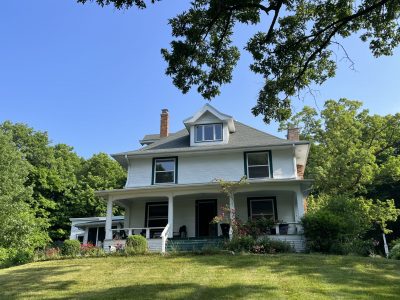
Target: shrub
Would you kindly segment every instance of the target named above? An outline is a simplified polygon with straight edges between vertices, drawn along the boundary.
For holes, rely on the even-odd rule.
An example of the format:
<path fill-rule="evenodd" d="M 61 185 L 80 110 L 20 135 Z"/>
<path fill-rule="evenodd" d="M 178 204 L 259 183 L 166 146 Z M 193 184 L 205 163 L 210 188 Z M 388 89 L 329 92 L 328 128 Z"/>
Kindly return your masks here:
<path fill-rule="evenodd" d="M 225 247 L 229 250 L 237 252 L 250 252 L 253 248 L 253 247 L 256 243 L 254 238 L 251 236 L 237 236 L 232 238 L 232 240 L 228 241 Z"/>
<path fill-rule="evenodd" d="M 263 236 L 267 234 L 270 234 L 272 228 L 274 224 L 273 220 L 269 218 L 260 218 L 262 219 L 250 220 L 243 225 L 244 231 L 246 234 L 251 236 L 255 239 L 256 239 L 261 236 Z"/>
<path fill-rule="evenodd" d="M 12 255 L 11 259 L 12 265 L 16 265 L 25 264 L 33 261 L 34 255 L 34 251 L 29 249 L 25 249 L 23 250 L 18 250 Z"/>
<path fill-rule="evenodd" d="M 105 254 L 104 250 L 100 247 L 97 247 L 90 243 L 86 244 L 82 244 L 80 247 L 80 252 L 82 256 L 104 256 Z"/>
<path fill-rule="evenodd" d="M 63 244 L 61 249 L 62 255 L 69 256 L 76 256 L 80 254 L 80 242 L 77 240 L 65 240 Z"/>
<path fill-rule="evenodd" d="M 10 256 L 10 249 L 2 248 L 0 248 L 0 267 L 6 267 L 10 265 L 11 265 Z"/>
<path fill-rule="evenodd" d="M 400 243 L 398 243 L 391 249 L 390 253 L 389 258 L 394 259 L 400 260 Z"/>
<path fill-rule="evenodd" d="M 127 237 L 125 251 L 127 255 L 142 254 L 146 252 L 147 252 L 147 239 L 140 235 L 132 235 Z"/>
<path fill-rule="evenodd" d="M 271 240 L 267 238 L 263 238 L 263 239 L 258 240 L 253 247 L 252 246 L 251 252 L 258 254 L 267 254 L 282 253 L 286 253 L 293 252 L 293 250 L 291 244 L 287 242 L 283 241 L 275 240 Z"/>

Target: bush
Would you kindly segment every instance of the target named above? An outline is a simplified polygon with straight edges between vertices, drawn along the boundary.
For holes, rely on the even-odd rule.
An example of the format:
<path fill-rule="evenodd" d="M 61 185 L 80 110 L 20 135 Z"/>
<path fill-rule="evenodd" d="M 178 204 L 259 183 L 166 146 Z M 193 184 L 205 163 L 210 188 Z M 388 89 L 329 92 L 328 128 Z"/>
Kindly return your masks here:
<path fill-rule="evenodd" d="M 345 229 L 342 224 L 340 218 L 331 212 L 323 210 L 318 210 L 320 211 L 308 213 L 304 216 L 302 220 L 302 224 L 304 231 L 305 236 L 307 240 L 307 244 L 308 248 L 312 251 L 327 253 L 333 251 L 333 247 L 337 244 L 340 234 L 342 234 Z"/>
<path fill-rule="evenodd" d="M 258 254 L 267 254 L 282 253 L 286 253 L 293 252 L 293 250 L 291 244 L 287 242 L 283 241 L 275 240 L 271 240 L 267 238 L 263 238 L 263 239 L 258 240 L 253 247 L 252 246 L 251 252 Z"/>
<path fill-rule="evenodd" d="M 76 256 L 80 254 L 80 248 L 81 246 L 79 241 L 77 240 L 65 240 L 62 246 L 61 251 L 62 255 L 69 256 Z"/>
<path fill-rule="evenodd" d="M 397 243 L 391 250 L 389 256 L 389 258 L 394 259 L 400 260 L 400 243 Z"/>
<path fill-rule="evenodd" d="M 127 237 L 126 244 L 125 250 L 126 254 L 131 255 L 138 254 L 142 254 L 147 252 L 147 239 L 140 235 L 132 235 Z"/>
<path fill-rule="evenodd" d="M 260 218 L 262 219 L 250 220 L 246 222 L 246 223 L 242 225 L 245 233 L 247 235 L 249 235 L 256 239 L 261 236 L 265 236 L 266 234 L 270 234 L 271 230 L 271 229 L 275 223 L 272 219 L 268 218 Z"/>
<path fill-rule="evenodd" d="M 236 236 L 238 237 L 233 237 L 232 240 L 228 241 L 225 247 L 229 250 L 237 252 L 250 252 L 253 248 L 256 243 L 254 238 L 251 236 Z"/>
<path fill-rule="evenodd" d="M 104 256 L 105 254 L 104 250 L 100 247 L 97 247 L 90 243 L 86 244 L 82 244 L 80 247 L 80 254 L 83 256 Z"/>
<path fill-rule="evenodd" d="M 369 246 L 368 243 L 363 243 L 366 233 L 373 228 L 373 224 L 371 214 L 371 203 L 363 198 L 356 198 L 344 195 L 320 195 L 317 200 L 315 207 L 302 218 L 302 223 L 309 250 L 312 251 L 327 253 L 344 254 L 355 253 L 362 254 L 367 254 Z"/>

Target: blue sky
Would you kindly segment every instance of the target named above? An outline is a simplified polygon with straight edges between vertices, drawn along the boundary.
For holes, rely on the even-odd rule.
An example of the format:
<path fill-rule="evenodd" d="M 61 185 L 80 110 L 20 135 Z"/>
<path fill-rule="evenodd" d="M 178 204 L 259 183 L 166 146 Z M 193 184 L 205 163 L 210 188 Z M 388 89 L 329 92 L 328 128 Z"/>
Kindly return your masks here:
<path fill-rule="evenodd" d="M 159 117 L 162 107 L 170 110 L 171 132 L 182 129 L 182 120 L 191 115 L 206 102 L 195 91 L 183 96 L 172 84 L 171 79 L 164 74 L 166 64 L 161 57 L 160 48 L 167 47 L 171 37 L 167 20 L 188 7 L 188 1 L 163 1 L 143 11 L 132 9 L 128 11 L 118 11 L 112 8 L 101 8 L 94 4 L 80 5 L 71 0 L 21 0 L 17 1 L 3 1 L 0 5 L 0 122 L 7 120 L 26 123 L 38 130 L 48 131 L 53 143 L 65 143 L 73 146 L 78 154 L 87 157 L 99 152 L 113 153 L 137 148 L 139 139 L 146 133 L 157 133 L 159 129 Z M 400 112 L 400 51 L 396 49 L 394 57 L 373 58 L 366 45 L 354 37 L 343 42 L 355 63 L 356 71 L 350 71 L 348 63 L 338 58 L 340 67 L 335 78 L 320 86 L 314 98 L 309 95 L 303 102 L 295 102 L 295 109 L 299 110 L 304 104 L 322 107 L 324 100 L 344 97 L 363 101 L 366 108 L 376 115 Z M 251 60 L 248 54 L 244 52 L 235 72 L 233 82 L 222 89 L 222 94 L 210 103 L 218 109 L 233 116 L 238 120 L 260 129 L 283 137 L 284 133 L 277 133 L 277 124 L 264 125 L 261 117 L 254 117 L 250 112 L 256 101 L 258 90 L 262 85 L 262 79 L 249 72 L 248 66 Z M 235 43 L 241 48 L 255 28 L 240 26 L 235 35 Z"/>

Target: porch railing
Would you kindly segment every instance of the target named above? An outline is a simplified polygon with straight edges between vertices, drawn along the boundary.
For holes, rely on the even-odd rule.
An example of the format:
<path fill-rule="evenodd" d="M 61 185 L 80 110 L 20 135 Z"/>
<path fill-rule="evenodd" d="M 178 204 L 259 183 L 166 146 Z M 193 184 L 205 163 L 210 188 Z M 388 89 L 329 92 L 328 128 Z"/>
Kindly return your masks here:
<path fill-rule="evenodd" d="M 168 223 L 161 234 L 162 243 L 161 246 L 161 253 L 165 253 L 166 251 L 166 240 L 167 242 L 168 233 L 170 225 Z"/>
<path fill-rule="evenodd" d="M 298 222 L 284 222 L 282 223 L 276 223 L 274 227 L 275 229 L 276 235 L 285 234 L 297 234 L 302 232 L 302 227 L 300 223 Z M 288 225 L 287 232 L 286 233 L 280 232 L 280 225 Z M 290 232 L 292 233 L 289 233 Z"/>
<path fill-rule="evenodd" d="M 150 239 L 151 237 L 150 233 L 152 229 L 153 230 L 163 230 L 166 228 L 164 227 L 144 227 L 142 228 L 128 228 L 112 229 L 112 232 L 117 232 L 126 231 L 124 232 L 129 236 L 135 233 L 135 231 L 138 231 L 140 235 L 144 230 L 146 239 Z M 161 235 L 160 236 L 161 238 Z"/>

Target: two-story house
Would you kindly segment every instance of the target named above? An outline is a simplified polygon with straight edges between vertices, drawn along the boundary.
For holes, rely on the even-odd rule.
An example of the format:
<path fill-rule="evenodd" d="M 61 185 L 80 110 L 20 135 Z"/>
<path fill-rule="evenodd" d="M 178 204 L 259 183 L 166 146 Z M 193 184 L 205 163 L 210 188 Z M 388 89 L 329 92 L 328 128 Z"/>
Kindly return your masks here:
<path fill-rule="evenodd" d="M 184 128 L 176 133 L 169 133 L 169 119 L 168 110 L 162 109 L 160 133 L 147 135 L 139 142 L 145 147 L 135 150 L 112 155 L 127 171 L 127 181 L 124 189 L 97 192 L 107 203 L 106 231 L 104 246 L 106 250 L 116 243 L 121 231 L 112 228 L 112 207 L 116 204 L 125 208 L 124 229 L 125 234 L 145 234 L 148 240 L 150 249 L 164 251 L 166 243 L 175 238 L 209 238 L 222 236 L 221 227 L 209 223 L 217 214 L 220 207 L 226 205 L 234 206 L 238 218 L 244 221 L 262 216 L 274 219 L 277 223 L 275 234 L 271 238 L 286 240 L 292 243 L 301 252 L 303 245 L 303 239 L 299 222 L 305 211 L 305 198 L 311 182 L 303 177 L 310 145 L 308 141 L 299 141 L 299 133 L 297 129 L 289 130 L 287 139 L 282 139 L 248 126 L 206 104 L 202 109 L 183 121 Z M 247 177 L 248 183 L 239 187 L 235 192 L 233 201 L 229 201 L 221 191 L 217 178 L 227 181 L 239 181 L 243 176 Z M 279 227 L 279 223 L 286 223 L 286 228 Z"/>

